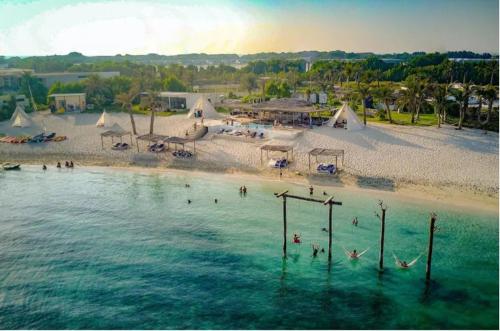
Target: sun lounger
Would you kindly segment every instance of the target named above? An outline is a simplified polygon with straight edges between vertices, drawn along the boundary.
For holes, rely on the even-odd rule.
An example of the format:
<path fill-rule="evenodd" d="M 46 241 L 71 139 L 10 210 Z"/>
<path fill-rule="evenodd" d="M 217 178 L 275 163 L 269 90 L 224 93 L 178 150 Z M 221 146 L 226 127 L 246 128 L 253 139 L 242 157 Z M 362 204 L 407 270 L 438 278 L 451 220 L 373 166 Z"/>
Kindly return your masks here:
<path fill-rule="evenodd" d="M 171 154 L 175 157 L 180 158 L 188 158 L 192 157 L 193 154 L 191 152 L 183 150 L 179 150 L 181 151 L 175 151 Z"/>
<path fill-rule="evenodd" d="M 51 141 L 56 135 L 56 133 L 54 132 L 51 132 L 43 134 L 44 141 Z"/>
<path fill-rule="evenodd" d="M 337 170 L 335 165 L 333 164 L 326 164 L 322 163 L 318 165 L 317 170 L 318 173 L 334 174 L 336 171 Z"/>
<path fill-rule="evenodd" d="M 129 148 L 130 147 L 129 144 L 125 143 L 117 143 L 112 146 L 113 151 L 114 150 L 125 150 Z"/>
<path fill-rule="evenodd" d="M 288 162 L 287 159 L 283 158 L 284 159 L 275 160 L 271 159 L 269 162 L 269 166 L 273 168 L 279 168 L 277 169 L 285 168 L 288 166 Z"/>
<path fill-rule="evenodd" d="M 32 143 L 39 143 L 45 141 L 45 138 L 43 133 L 36 135 L 31 138 L 29 142 Z"/>

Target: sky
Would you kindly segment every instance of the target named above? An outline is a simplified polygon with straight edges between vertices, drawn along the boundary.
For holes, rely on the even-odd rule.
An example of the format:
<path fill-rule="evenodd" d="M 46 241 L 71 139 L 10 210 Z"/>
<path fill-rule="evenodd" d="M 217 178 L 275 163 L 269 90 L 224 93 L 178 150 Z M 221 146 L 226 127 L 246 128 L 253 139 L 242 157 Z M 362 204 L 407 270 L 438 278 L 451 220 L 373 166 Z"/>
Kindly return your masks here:
<path fill-rule="evenodd" d="M 294 0 L 254 1 L 217 0 L 0 0 L 0 55 L 15 56 L 66 54 L 75 51 L 88 55 L 140 54 L 154 53 L 167 55 L 191 53 L 205 53 L 214 54 L 227 53 L 248 54 L 262 52 L 300 51 L 307 50 L 391 53 L 395 52 L 469 50 L 479 52 L 499 53 L 499 0 L 364 0 L 298 1 Z"/>

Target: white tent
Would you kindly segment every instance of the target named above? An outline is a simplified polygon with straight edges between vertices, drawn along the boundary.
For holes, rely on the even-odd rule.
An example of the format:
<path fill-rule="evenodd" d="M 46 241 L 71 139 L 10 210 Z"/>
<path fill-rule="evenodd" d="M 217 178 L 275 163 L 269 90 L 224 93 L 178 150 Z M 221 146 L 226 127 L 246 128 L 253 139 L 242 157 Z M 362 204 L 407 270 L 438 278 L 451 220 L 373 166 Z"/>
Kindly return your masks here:
<path fill-rule="evenodd" d="M 28 127 L 31 125 L 31 121 L 29 117 L 24 110 L 22 106 L 18 105 L 15 110 L 11 118 L 12 123 L 12 127 L 20 127 L 25 128 L 23 127 Z"/>
<path fill-rule="evenodd" d="M 349 107 L 347 103 L 344 103 L 343 105 L 332 118 L 328 121 L 327 125 L 333 127 L 337 123 L 342 123 L 344 120 L 347 124 L 344 126 L 350 131 L 363 129 L 363 125 L 353 110 Z"/>
<path fill-rule="evenodd" d="M 216 119 L 221 117 L 221 115 L 217 113 L 215 109 L 209 101 L 204 97 L 200 97 L 193 106 L 187 116 L 189 118 L 194 118 L 196 112 L 201 112 L 201 117 L 207 119 Z"/>
<path fill-rule="evenodd" d="M 107 122 L 108 114 L 107 115 L 106 111 L 103 111 L 102 115 L 101 115 L 96 124 L 96 127 L 103 127 L 107 126 Z"/>

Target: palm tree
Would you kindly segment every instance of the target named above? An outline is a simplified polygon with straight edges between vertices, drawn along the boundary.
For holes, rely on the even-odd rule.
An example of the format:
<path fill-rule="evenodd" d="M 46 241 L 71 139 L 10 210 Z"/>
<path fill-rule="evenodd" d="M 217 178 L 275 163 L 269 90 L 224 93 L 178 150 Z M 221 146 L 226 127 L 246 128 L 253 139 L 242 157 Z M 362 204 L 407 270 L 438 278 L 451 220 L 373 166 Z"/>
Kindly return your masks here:
<path fill-rule="evenodd" d="M 127 109 L 129 114 L 133 133 L 135 135 L 137 135 L 136 127 L 135 122 L 132 111 L 132 102 L 139 93 L 138 87 L 134 86 L 127 92 L 116 95 L 115 99 L 115 103 L 119 104 L 122 108 L 123 109 Z"/>
<path fill-rule="evenodd" d="M 419 120 L 420 111 L 425 100 L 428 90 L 428 85 L 427 80 L 423 79 L 418 79 L 417 82 L 416 86 L 417 90 L 417 97 L 416 101 L 417 101 L 416 105 L 415 114 L 415 122 L 418 122 Z"/>
<path fill-rule="evenodd" d="M 460 107 L 459 114 L 459 120 L 457 130 L 462 130 L 463 122 L 466 113 L 468 108 L 468 103 L 469 97 L 472 91 L 470 83 L 464 83 L 462 89 L 452 89 L 451 92 L 452 94 L 456 99 Z"/>
<path fill-rule="evenodd" d="M 447 95 L 447 85 L 443 85 L 439 84 L 436 83 L 431 86 L 431 90 L 434 100 L 433 104 L 434 104 L 435 113 L 436 113 L 438 120 L 438 128 L 440 128 L 443 121 L 443 114 L 445 113 L 448 102 Z"/>
<path fill-rule="evenodd" d="M 343 70 L 343 74 L 346 80 L 346 83 L 348 86 L 350 78 L 352 76 L 353 72 L 353 67 L 352 63 L 348 62 L 346 63 L 345 64 Z"/>
<path fill-rule="evenodd" d="M 149 134 L 153 135 L 154 131 L 155 111 L 156 113 L 157 105 L 156 100 L 157 96 L 157 92 L 151 90 L 147 92 L 147 96 L 140 101 L 143 103 L 143 106 L 151 111 L 150 123 L 150 127 Z"/>
<path fill-rule="evenodd" d="M 482 97 L 488 101 L 488 110 L 486 119 L 481 124 L 485 131 L 485 135 L 487 132 L 487 124 L 490 122 L 493 105 L 494 101 L 497 99 L 498 93 L 497 87 L 496 87 L 492 85 L 488 85 L 483 89 L 482 90 Z"/>
<path fill-rule="evenodd" d="M 366 97 L 370 94 L 370 88 L 368 85 L 359 83 L 357 90 L 357 93 L 361 99 L 363 112 L 363 120 L 365 127 L 367 123 L 366 118 L 366 108 L 365 101 Z"/>
<path fill-rule="evenodd" d="M 405 88 L 400 90 L 401 96 L 399 100 L 399 107 L 405 107 L 409 109 L 411 113 L 411 123 L 414 124 L 415 122 L 415 114 L 417 106 L 418 100 L 419 91 L 417 78 L 414 76 L 409 76 L 405 81 Z"/>
<path fill-rule="evenodd" d="M 392 89 L 387 86 L 384 86 L 379 88 L 374 91 L 376 96 L 384 103 L 386 109 L 386 113 L 387 117 L 388 118 L 390 123 L 393 123 L 390 107 L 390 102 L 395 99 L 394 98 L 393 93 L 393 89 Z"/>

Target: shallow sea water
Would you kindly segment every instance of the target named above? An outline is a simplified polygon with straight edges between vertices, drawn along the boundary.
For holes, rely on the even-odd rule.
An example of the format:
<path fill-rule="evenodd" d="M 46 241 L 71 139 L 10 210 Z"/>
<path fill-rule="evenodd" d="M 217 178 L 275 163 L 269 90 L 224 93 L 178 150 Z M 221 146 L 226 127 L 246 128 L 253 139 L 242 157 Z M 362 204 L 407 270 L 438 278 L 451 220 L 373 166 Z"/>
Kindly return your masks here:
<path fill-rule="evenodd" d="M 217 175 L 192 176 L 181 173 L 142 174 L 124 170 L 89 168 L 40 171 L 40 167 L 26 166 L 20 172 L 0 172 L 0 328 L 17 329 L 185 329 L 394 329 L 401 328 L 424 329 L 498 329 L 498 214 L 470 212 L 439 204 L 411 202 L 385 197 L 388 206 L 384 273 L 377 272 L 380 223 L 373 213 L 379 209 L 377 192 L 354 192 L 343 189 L 331 190 L 343 206 L 334 207 L 333 262 L 328 265 L 326 253 L 312 258 L 311 243 L 327 247 L 328 235 L 320 229 L 327 226 L 328 209 L 320 204 L 288 200 L 289 237 L 295 232 L 301 233 L 304 243 L 299 245 L 288 244 L 288 259 L 282 260 L 282 203 L 272 193 L 288 189 L 294 194 L 307 195 L 307 188 L 281 182 L 243 182 Z M 427 250 L 429 211 L 435 211 L 439 217 L 433 256 L 433 282 L 429 288 L 425 287 L 425 255 L 409 271 L 396 268 L 392 254 L 409 261 Z M 370 250 L 358 261 L 352 262 L 344 255 L 343 249 Z M 247 197 L 240 197 L 238 189 L 244 183 L 249 189 Z M 360 226 L 354 227 L 351 223 L 352 216 L 358 216 Z"/>

